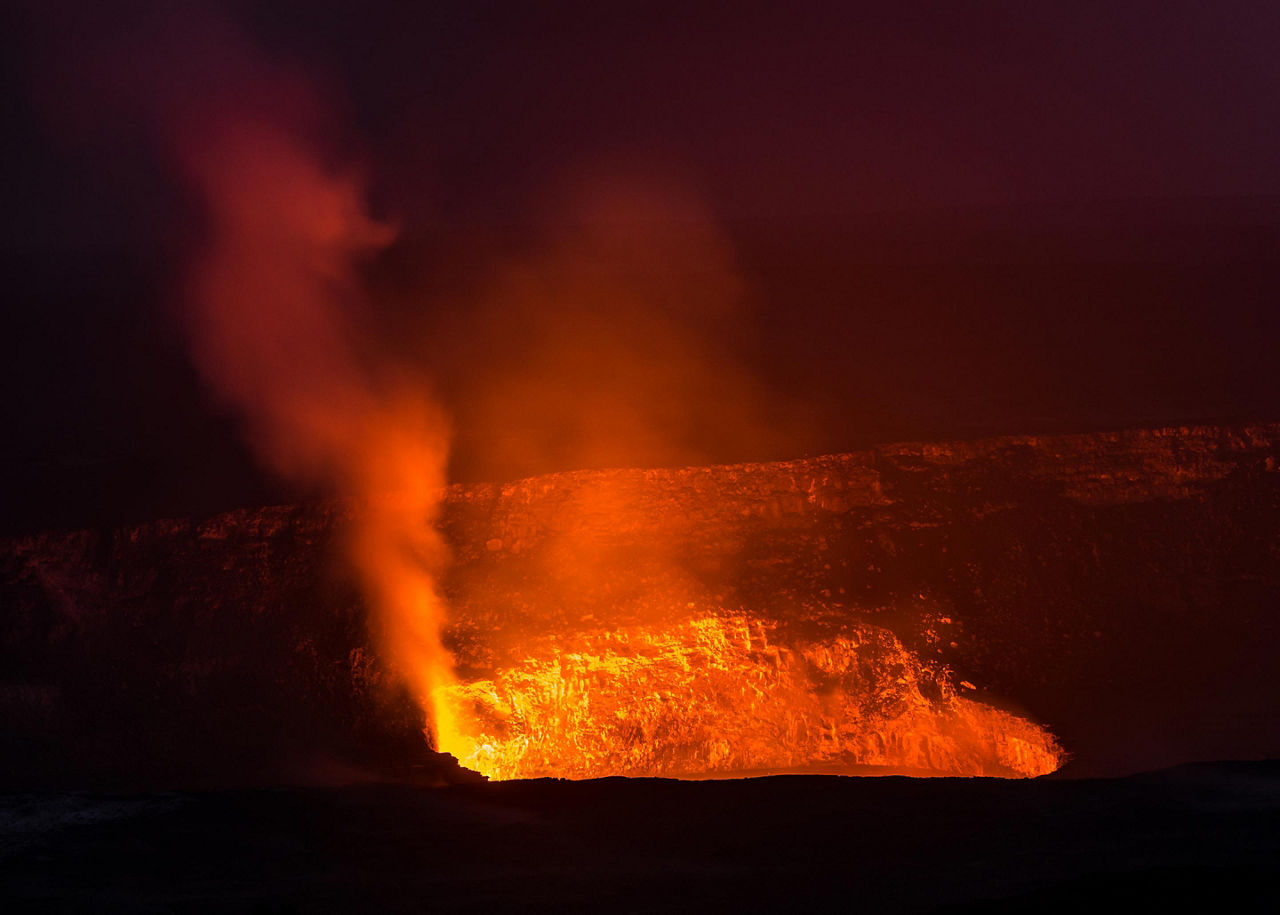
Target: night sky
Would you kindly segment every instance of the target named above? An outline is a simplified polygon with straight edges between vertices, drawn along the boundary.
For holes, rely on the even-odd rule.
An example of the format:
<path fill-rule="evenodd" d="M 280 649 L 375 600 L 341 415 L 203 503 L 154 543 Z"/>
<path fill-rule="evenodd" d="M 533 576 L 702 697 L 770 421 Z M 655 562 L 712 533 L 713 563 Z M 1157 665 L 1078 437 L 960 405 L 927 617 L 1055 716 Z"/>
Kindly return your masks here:
<path fill-rule="evenodd" d="M 424 375 L 454 421 L 454 479 L 501 479 L 586 466 L 779 459 L 862 447 L 880 441 L 1280 417 L 1280 380 L 1272 365 L 1280 279 L 1280 7 L 1267 3 L 716 4 L 340 3 L 10 3 L 0 22 L 0 269 L 4 280 L 0 496 L 4 533 L 208 512 L 300 495 L 254 467 L 236 416 L 210 402 L 194 372 L 179 320 L 183 268 L 203 232 L 200 212 L 156 147 L 151 99 L 179 109 L 203 86 L 242 78 L 245 56 L 296 75 L 325 100 L 325 155 L 362 172 L 372 213 L 398 227 L 397 240 L 360 265 L 368 298 L 361 314 L 381 355 Z"/>

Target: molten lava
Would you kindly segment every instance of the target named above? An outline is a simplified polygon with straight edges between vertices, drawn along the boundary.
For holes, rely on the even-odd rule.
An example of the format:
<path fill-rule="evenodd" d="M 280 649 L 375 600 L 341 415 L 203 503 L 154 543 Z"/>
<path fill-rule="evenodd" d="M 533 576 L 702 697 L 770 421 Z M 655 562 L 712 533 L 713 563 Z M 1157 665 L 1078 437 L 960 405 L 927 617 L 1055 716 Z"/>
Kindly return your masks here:
<path fill-rule="evenodd" d="M 485 677 L 442 689 L 463 733 L 449 749 L 466 765 L 496 779 L 543 777 L 664 776 L 691 778 L 806 771 L 852 774 L 888 770 L 913 774 L 1030 777 L 1053 772 L 1065 758 L 1053 736 L 1039 726 L 998 709 L 955 696 L 945 673 L 931 672 L 886 629 L 861 623 L 827 625 L 826 631 L 797 636 L 784 632 L 780 625 L 737 614 L 708 614 L 663 627 L 634 626 L 546 638 L 526 647 L 530 655 Z"/>

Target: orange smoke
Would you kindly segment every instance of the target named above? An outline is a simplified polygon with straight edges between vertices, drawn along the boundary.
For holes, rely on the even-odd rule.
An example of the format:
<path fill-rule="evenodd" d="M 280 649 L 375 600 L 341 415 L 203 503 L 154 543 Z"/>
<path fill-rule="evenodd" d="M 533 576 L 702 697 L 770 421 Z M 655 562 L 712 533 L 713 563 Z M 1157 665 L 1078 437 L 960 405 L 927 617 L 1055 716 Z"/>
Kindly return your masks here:
<path fill-rule="evenodd" d="M 433 525 L 444 482 L 448 426 L 420 380 L 398 375 L 390 378 L 354 319 L 363 299 L 356 271 L 359 259 L 389 242 L 393 232 L 367 215 L 358 177 L 326 169 L 300 136 L 279 125 L 230 112 L 189 119 L 175 135 L 178 162 L 205 202 L 208 214 L 207 239 L 190 273 L 189 326 L 196 364 L 214 395 L 243 419 L 254 449 L 270 468 L 300 485 L 325 489 L 356 502 L 347 549 L 370 603 L 384 653 L 429 714 L 439 748 L 451 749 L 454 729 L 446 712 L 433 705 L 432 697 L 452 682 L 452 661 L 439 636 L 445 609 L 434 580 L 447 552 Z"/>
<path fill-rule="evenodd" d="M 801 454 L 810 436 L 799 405 L 767 387 L 749 365 L 755 345 L 750 281 L 712 210 L 687 182 L 628 164 L 607 177 L 584 165 L 584 177 L 558 182 L 549 202 L 531 209 L 532 229 L 518 230 L 494 251 L 461 251 L 455 261 L 471 263 L 473 274 L 453 310 L 424 317 L 430 363 L 448 389 L 463 438 L 456 444 L 459 467 L 472 479 L 511 479 L 542 473 L 584 468 L 681 466 L 712 463 L 731 454 L 743 459 Z"/>

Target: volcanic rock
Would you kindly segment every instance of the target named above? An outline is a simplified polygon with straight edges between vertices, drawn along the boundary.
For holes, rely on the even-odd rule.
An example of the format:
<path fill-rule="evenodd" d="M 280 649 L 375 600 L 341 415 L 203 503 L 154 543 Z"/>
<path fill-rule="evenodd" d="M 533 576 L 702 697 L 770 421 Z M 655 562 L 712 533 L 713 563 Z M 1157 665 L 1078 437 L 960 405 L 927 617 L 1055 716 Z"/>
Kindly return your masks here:
<path fill-rule="evenodd" d="M 1199 759 L 1280 755 L 1280 693 L 1270 669 L 1280 644 L 1280 424 L 890 445 L 864 452 L 776 463 L 677 469 L 580 471 L 502 484 L 451 487 L 444 498 L 443 529 L 455 555 L 443 587 L 452 607 L 448 636 L 467 678 L 482 678 L 535 642 L 627 626 L 679 625 L 693 606 L 808 634 L 833 620 L 887 630 L 943 688 L 1044 722 L 1074 757 L 1074 771 L 1111 774 Z M 4 778 L 20 782 L 122 777 L 176 780 L 332 778 L 411 765 L 422 744 L 420 715 L 385 669 L 350 572 L 336 556 L 343 521 L 360 507 L 331 503 L 244 510 L 202 520 L 161 521 L 120 530 L 47 533 L 0 542 L 0 711 Z M 445 761 L 430 764 L 430 780 L 463 777 Z"/>

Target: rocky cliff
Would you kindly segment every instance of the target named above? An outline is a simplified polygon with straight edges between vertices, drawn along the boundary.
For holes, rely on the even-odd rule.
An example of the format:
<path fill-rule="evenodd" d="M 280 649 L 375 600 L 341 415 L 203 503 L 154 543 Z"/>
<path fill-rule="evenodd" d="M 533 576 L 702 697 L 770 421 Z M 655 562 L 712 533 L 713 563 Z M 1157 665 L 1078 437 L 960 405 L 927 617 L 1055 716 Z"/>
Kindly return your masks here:
<path fill-rule="evenodd" d="M 455 556 L 444 585 L 452 607 L 451 641 L 467 677 L 482 677 L 535 643 L 679 619 L 704 608 L 810 636 L 833 621 L 885 630 L 919 658 L 923 690 L 999 705 L 1048 724 L 1074 758 L 1076 771 L 1116 772 L 1197 759 L 1280 755 L 1280 692 L 1270 668 L 1280 649 L 1280 424 L 884 446 L 867 452 L 776 463 L 681 469 L 584 471 L 447 491 L 443 525 Z M 377 658 L 357 592 L 335 549 L 344 518 L 358 506 L 325 504 L 245 510 L 198 521 L 163 521 L 123 530 L 50 533 L 0 543 L 0 749 L 9 781 L 86 778 L 86 773 L 160 773 L 189 780 L 233 772 L 246 778 L 322 776 L 341 767 L 426 764 L 437 777 L 454 777 L 422 752 L 417 715 Z"/>

